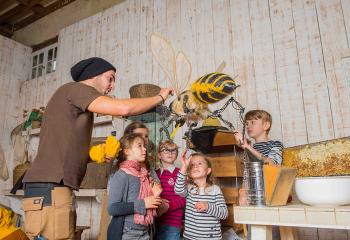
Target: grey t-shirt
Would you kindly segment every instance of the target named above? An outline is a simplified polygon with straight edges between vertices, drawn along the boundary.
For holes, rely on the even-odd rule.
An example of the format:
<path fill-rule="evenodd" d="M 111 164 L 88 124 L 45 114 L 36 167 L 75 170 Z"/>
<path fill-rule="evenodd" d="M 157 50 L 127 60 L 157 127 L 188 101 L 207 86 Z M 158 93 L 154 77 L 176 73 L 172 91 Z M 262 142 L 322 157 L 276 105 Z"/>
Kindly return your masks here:
<path fill-rule="evenodd" d="M 113 216 L 118 215 L 119 212 L 123 212 L 123 210 L 117 208 L 123 208 L 123 204 L 115 204 L 118 203 L 125 202 L 124 199 L 129 203 L 132 202 L 134 203 L 134 213 L 145 215 L 146 214 L 145 201 L 138 199 L 140 188 L 140 179 L 132 175 L 128 174 L 122 170 L 118 170 L 110 179 L 109 191 L 109 195 L 108 210 L 109 214 Z M 135 224 L 134 219 L 134 215 L 130 214 L 125 216 L 124 229 L 125 227 L 133 229 L 143 230 L 148 228 L 148 226 L 141 225 L 139 224 Z"/>

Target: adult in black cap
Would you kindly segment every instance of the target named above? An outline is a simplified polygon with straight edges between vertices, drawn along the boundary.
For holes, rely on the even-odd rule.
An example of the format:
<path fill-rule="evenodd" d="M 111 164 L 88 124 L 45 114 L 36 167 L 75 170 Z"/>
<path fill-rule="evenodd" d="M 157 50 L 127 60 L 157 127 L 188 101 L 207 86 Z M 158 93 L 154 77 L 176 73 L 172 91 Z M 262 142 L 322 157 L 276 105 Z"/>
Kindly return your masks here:
<path fill-rule="evenodd" d="M 114 89 L 116 69 L 112 64 L 101 58 L 94 57 L 77 62 L 71 69 L 71 74 L 74 81 L 63 85 L 54 93 L 45 110 L 40 135 L 40 141 L 37 155 L 30 170 L 25 174 L 23 181 L 25 185 L 25 197 L 23 201 L 23 208 L 26 214 L 25 225 L 25 232 L 32 238 L 40 234 L 47 239 L 74 239 L 75 217 L 73 195 L 72 190 L 78 190 L 85 173 L 89 157 L 88 153 L 91 140 L 93 125 L 93 113 L 121 116 L 136 115 L 147 111 L 167 99 L 172 90 L 168 88 L 161 89 L 157 96 L 145 98 L 121 99 L 114 99 L 104 96 Z M 160 200 L 155 198 L 155 203 Z"/>

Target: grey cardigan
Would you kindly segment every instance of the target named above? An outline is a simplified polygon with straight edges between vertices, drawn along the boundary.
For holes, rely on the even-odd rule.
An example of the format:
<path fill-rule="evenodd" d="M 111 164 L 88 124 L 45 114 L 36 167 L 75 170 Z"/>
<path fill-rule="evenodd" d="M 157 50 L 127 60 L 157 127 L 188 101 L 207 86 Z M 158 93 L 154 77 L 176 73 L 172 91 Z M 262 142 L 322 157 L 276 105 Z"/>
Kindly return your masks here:
<path fill-rule="evenodd" d="M 145 201 L 138 199 L 140 187 L 140 179 L 127 173 L 122 170 L 118 170 L 110 179 L 109 192 L 109 196 L 108 211 L 110 215 L 114 217 L 121 216 L 125 216 L 124 224 L 124 228 L 128 228 L 140 230 L 144 230 L 148 228 L 148 226 L 137 224 L 134 223 L 134 213 L 145 215 L 146 214 Z"/>

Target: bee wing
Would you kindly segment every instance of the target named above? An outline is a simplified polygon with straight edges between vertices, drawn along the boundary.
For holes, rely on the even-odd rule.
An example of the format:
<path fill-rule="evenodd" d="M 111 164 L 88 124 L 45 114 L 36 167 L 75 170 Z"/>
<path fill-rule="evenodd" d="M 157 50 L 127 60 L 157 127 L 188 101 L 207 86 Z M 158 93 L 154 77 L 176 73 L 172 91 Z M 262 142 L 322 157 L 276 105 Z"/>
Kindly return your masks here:
<path fill-rule="evenodd" d="M 191 78 L 191 73 L 192 67 L 189 60 L 183 52 L 179 52 L 176 57 L 176 78 L 177 86 L 180 91 L 181 92 L 186 89 L 189 82 Z"/>
<path fill-rule="evenodd" d="M 177 96 L 178 96 L 180 92 L 178 88 L 177 87 L 175 75 L 176 64 L 175 59 L 175 54 L 173 49 L 171 45 L 166 39 L 159 35 L 155 33 L 151 33 L 151 50 L 154 57 L 161 67 L 165 73 L 166 76 L 170 84 L 171 84 L 175 91 Z"/>
<path fill-rule="evenodd" d="M 216 70 L 216 72 L 220 72 L 219 73 L 223 71 L 226 66 L 226 62 L 224 61 L 222 61 L 222 62 L 218 67 Z"/>

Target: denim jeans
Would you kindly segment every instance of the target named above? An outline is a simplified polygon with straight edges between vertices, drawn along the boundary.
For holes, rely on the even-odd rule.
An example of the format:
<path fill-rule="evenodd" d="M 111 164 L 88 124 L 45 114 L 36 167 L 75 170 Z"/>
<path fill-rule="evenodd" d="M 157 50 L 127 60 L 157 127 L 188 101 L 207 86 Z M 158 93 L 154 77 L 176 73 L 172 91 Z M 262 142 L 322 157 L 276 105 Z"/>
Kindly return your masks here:
<path fill-rule="evenodd" d="M 149 229 L 143 230 L 133 229 L 126 227 L 124 227 L 123 232 L 122 240 L 148 240 L 150 239 L 148 231 L 149 231 Z"/>
<path fill-rule="evenodd" d="M 181 229 L 173 226 L 163 225 L 159 225 L 157 229 L 156 240 L 180 240 L 181 238 Z"/>

